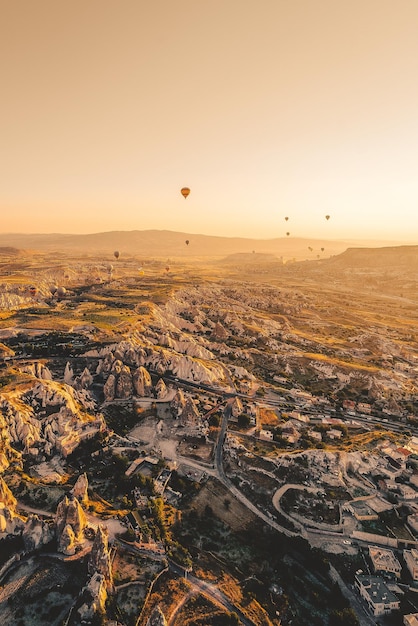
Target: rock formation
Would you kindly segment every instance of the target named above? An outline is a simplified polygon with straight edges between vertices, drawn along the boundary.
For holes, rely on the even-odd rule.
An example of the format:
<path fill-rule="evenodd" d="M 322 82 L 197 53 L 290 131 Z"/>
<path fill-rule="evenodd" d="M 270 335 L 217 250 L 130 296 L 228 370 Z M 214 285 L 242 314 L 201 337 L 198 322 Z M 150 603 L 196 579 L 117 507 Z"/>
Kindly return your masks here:
<path fill-rule="evenodd" d="M 29 516 L 23 528 L 22 535 L 26 551 L 30 551 L 38 549 L 47 544 L 54 538 L 55 534 L 53 527 L 45 521 L 40 519 L 37 515 L 29 515 Z"/>
<path fill-rule="evenodd" d="M 83 472 L 78 478 L 71 491 L 71 493 L 78 501 L 84 505 L 88 504 L 88 481 L 87 474 Z"/>
<path fill-rule="evenodd" d="M 13 534 L 20 531 L 23 526 L 23 520 L 16 512 L 16 506 L 17 502 L 9 488 L 2 478 L 0 476 L 0 533 Z"/>
<path fill-rule="evenodd" d="M 222 340 L 220 341 L 227 339 L 229 335 L 225 328 L 224 328 L 220 322 L 217 322 L 212 332 L 212 337 L 216 340 Z"/>
<path fill-rule="evenodd" d="M 170 407 L 172 412 L 175 417 L 179 417 L 182 413 L 185 407 L 186 403 L 185 397 L 182 389 L 178 389 L 173 399 L 170 404 Z"/>
<path fill-rule="evenodd" d="M 168 392 L 167 388 L 163 379 L 161 378 L 160 378 L 155 386 L 155 390 L 156 396 L 158 399 L 162 399 L 166 397 Z"/>
<path fill-rule="evenodd" d="M 0 477 L 0 501 L 4 506 L 13 510 L 14 511 L 16 507 L 17 501 L 16 499 L 2 477 Z"/>
<path fill-rule="evenodd" d="M 83 531 L 86 525 L 86 516 L 78 500 L 73 496 L 68 497 L 66 496 L 58 503 L 55 519 L 59 550 L 64 552 L 70 554 L 69 550 L 74 546 L 84 541 Z"/>
<path fill-rule="evenodd" d="M 74 555 L 76 551 L 76 547 L 78 543 L 75 536 L 74 532 L 70 524 L 67 523 L 58 537 L 58 543 L 57 550 L 62 553 L 66 555 Z"/>
<path fill-rule="evenodd" d="M 88 573 L 93 574 L 96 572 L 100 573 L 104 578 L 106 584 L 110 586 L 113 580 L 109 549 L 108 548 L 108 534 L 107 527 L 103 525 L 99 525 L 90 554 L 88 562 Z"/>
<path fill-rule="evenodd" d="M 81 623 L 89 623 L 93 618 L 96 613 L 100 613 L 104 614 L 107 597 L 107 588 L 105 579 L 100 573 L 96 572 L 91 578 L 84 590 L 83 597 L 84 602 L 83 603 L 78 610 Z"/>
<path fill-rule="evenodd" d="M 194 402 L 193 402 L 192 398 L 187 398 L 185 406 L 181 414 L 181 422 L 185 425 L 189 425 L 197 423 L 200 419 L 199 413 Z"/>
<path fill-rule="evenodd" d="M 72 386 L 74 381 L 74 373 L 72 368 L 69 362 L 67 362 L 65 368 L 64 372 L 64 376 L 63 378 L 65 383 Z"/>
<path fill-rule="evenodd" d="M 148 371 L 142 366 L 140 366 L 135 370 L 132 378 L 133 384 L 134 389 L 136 394 L 141 397 L 146 397 L 150 396 L 152 389 L 152 382 L 151 377 Z"/>

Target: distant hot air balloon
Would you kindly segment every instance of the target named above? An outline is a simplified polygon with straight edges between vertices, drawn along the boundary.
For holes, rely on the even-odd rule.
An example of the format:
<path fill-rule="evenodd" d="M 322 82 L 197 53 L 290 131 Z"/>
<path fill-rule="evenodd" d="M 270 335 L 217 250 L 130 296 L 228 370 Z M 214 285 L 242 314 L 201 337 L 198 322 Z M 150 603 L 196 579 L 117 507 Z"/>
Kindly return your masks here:
<path fill-rule="evenodd" d="M 113 271 L 113 269 L 114 269 L 112 264 L 108 264 L 106 270 L 107 268 L 107 270 L 110 275 Z"/>
<path fill-rule="evenodd" d="M 116 250 L 115 252 L 114 250 L 114 255 L 116 259 L 119 259 L 120 253 L 120 252 Z"/>
<path fill-rule="evenodd" d="M 57 293 L 58 297 L 64 297 L 66 293 L 66 288 L 62 286 L 60 286 L 59 288 L 58 286 Z"/>
<path fill-rule="evenodd" d="M 286 232 L 286 235 L 289 236 L 290 236 L 290 232 Z"/>
<path fill-rule="evenodd" d="M 330 219 L 330 215 L 326 215 L 325 217 L 327 221 Z"/>
<path fill-rule="evenodd" d="M 59 288 L 55 285 L 51 285 L 50 288 L 50 292 L 53 297 L 56 293 L 58 289 Z"/>
<path fill-rule="evenodd" d="M 169 272 L 170 268 L 171 267 L 167 266 L 165 268 L 166 272 Z"/>
<path fill-rule="evenodd" d="M 288 221 L 289 219 L 290 218 L 286 216 L 285 219 L 285 221 Z"/>
<path fill-rule="evenodd" d="M 188 239 L 186 240 L 185 241 L 186 245 L 188 246 L 190 242 Z"/>
<path fill-rule="evenodd" d="M 190 193 L 190 189 L 188 187 L 184 187 L 181 189 L 181 193 L 185 199 L 187 198 Z"/>
<path fill-rule="evenodd" d="M 314 249 L 310 246 L 309 245 L 308 250 L 312 252 L 313 250 Z"/>
<path fill-rule="evenodd" d="M 323 247 L 321 247 L 321 252 L 324 252 L 325 248 Z"/>

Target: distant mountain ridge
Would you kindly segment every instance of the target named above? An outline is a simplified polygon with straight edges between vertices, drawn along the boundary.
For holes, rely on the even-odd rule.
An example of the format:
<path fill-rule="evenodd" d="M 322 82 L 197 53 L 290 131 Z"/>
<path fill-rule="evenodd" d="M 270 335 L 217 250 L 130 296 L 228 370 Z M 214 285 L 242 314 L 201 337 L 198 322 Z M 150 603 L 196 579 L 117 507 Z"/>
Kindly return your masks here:
<path fill-rule="evenodd" d="M 381 247 L 377 248 L 349 248 L 344 252 L 332 258 L 327 260 L 327 264 L 340 267 L 365 267 L 369 268 L 398 267 L 402 267 L 406 266 L 410 269 L 418 269 L 418 246 L 412 245 L 406 246 Z"/>
<path fill-rule="evenodd" d="M 268 239 L 260 239 L 216 236 L 161 230 L 134 231 L 115 231 L 87 234 L 20 234 L 16 233 L 0 234 L 0 246 L 4 246 L 52 252 L 113 255 L 113 250 L 119 250 L 122 256 L 125 254 L 151 257 L 168 256 L 194 257 L 199 256 L 224 256 L 240 253 L 269 253 L 286 259 L 293 258 L 298 260 L 311 258 L 325 248 L 324 257 L 340 254 L 354 243 L 362 246 L 363 242 L 287 237 Z M 364 242 L 364 245 L 379 245 L 379 242 Z M 308 252 L 309 247 L 313 248 L 314 252 Z M 380 242 L 385 246 L 389 242 Z M 187 239 L 190 245 L 185 245 Z"/>

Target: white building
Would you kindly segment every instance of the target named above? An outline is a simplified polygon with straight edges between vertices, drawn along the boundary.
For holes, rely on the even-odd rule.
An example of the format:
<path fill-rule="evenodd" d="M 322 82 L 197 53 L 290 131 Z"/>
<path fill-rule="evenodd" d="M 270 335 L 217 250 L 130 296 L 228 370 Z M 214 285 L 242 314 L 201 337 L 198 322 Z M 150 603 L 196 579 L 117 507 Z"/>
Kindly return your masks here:
<path fill-rule="evenodd" d="M 403 550 L 403 554 L 406 565 L 414 581 L 418 581 L 418 550 L 414 549 L 409 550 Z"/>
<path fill-rule="evenodd" d="M 355 584 L 361 596 L 366 602 L 371 612 L 374 616 L 380 616 L 390 613 L 395 610 L 399 610 L 400 606 L 400 602 L 396 595 L 391 592 L 385 583 L 382 578 L 362 575 L 357 575 L 355 579 Z"/>
<path fill-rule="evenodd" d="M 402 567 L 392 550 L 375 546 L 369 546 L 369 555 L 373 565 L 374 572 L 386 574 L 393 575 L 397 578 L 400 578 Z"/>

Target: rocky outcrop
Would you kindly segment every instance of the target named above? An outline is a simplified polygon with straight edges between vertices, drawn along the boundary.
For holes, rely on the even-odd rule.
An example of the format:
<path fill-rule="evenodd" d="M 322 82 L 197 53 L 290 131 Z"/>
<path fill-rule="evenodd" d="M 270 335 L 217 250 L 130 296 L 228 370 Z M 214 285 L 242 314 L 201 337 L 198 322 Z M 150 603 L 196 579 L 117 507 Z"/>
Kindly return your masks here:
<path fill-rule="evenodd" d="M 152 390 L 152 382 L 151 377 L 148 371 L 142 366 L 140 366 L 134 371 L 132 379 L 134 390 L 136 394 L 141 397 L 150 397 Z"/>
<path fill-rule="evenodd" d="M 116 385 L 115 394 L 117 398 L 123 399 L 127 399 L 131 398 L 133 394 L 133 390 L 132 377 L 130 369 L 127 365 L 122 365 L 118 376 L 116 381 Z"/>
<path fill-rule="evenodd" d="M 167 622 L 163 613 L 159 606 L 157 606 L 153 611 L 151 615 L 146 624 L 146 626 L 167 626 Z"/>
<path fill-rule="evenodd" d="M 86 516 L 78 500 L 73 496 L 67 497 L 66 495 L 58 504 L 55 518 L 58 546 L 58 550 L 71 555 L 75 552 L 69 552 L 78 544 L 82 543 L 84 539 L 83 531 L 86 525 Z"/>
<path fill-rule="evenodd" d="M 97 572 L 92 576 L 84 590 L 83 597 L 83 602 L 78 611 L 79 618 L 81 623 L 90 623 L 96 613 L 104 614 L 107 597 L 107 587 L 105 579 L 101 574 Z"/>
<path fill-rule="evenodd" d="M 11 458 L 18 457 L 18 452 L 11 452 L 16 443 L 18 448 L 23 447 L 23 455 L 30 454 L 40 460 L 44 457 L 49 457 L 57 452 L 63 456 L 70 454 L 82 440 L 91 436 L 106 426 L 102 415 L 94 416 L 88 413 L 92 406 L 91 400 L 86 396 L 87 392 L 83 390 L 79 392 L 67 385 L 48 380 L 37 379 L 33 386 L 20 391 L 10 391 L 0 395 L 0 444 L 0 467 L 6 467 Z"/>
<path fill-rule="evenodd" d="M 185 406 L 181 414 L 181 421 L 183 425 L 189 425 L 197 423 L 200 419 L 199 413 L 194 402 L 193 402 L 192 398 L 187 398 Z"/>
<path fill-rule="evenodd" d="M 220 341 L 227 339 L 229 335 L 225 328 L 224 327 L 220 322 L 217 322 L 212 332 L 212 337 L 216 340 L 222 340 Z"/>
<path fill-rule="evenodd" d="M 76 378 L 75 385 L 76 389 L 87 389 L 92 385 L 93 381 L 93 377 L 91 373 L 87 367 L 86 367 L 80 375 L 80 376 Z"/>
<path fill-rule="evenodd" d="M 49 543 L 54 538 L 55 534 L 53 527 L 45 521 L 40 519 L 37 515 L 30 515 L 23 527 L 22 536 L 26 551 L 36 550 Z"/>
<path fill-rule="evenodd" d="M 164 381 L 161 377 L 155 386 L 155 393 L 157 398 L 160 399 L 164 399 L 167 395 L 168 391 Z"/>
<path fill-rule="evenodd" d="M 113 580 L 111 563 L 108 542 L 108 534 L 107 527 L 103 525 L 99 525 L 97 531 L 90 554 L 88 564 L 88 571 L 90 574 L 99 573 L 103 576 L 106 583 L 109 587 L 111 585 Z"/>
<path fill-rule="evenodd" d="M 6 507 L 14 511 L 16 507 L 17 501 L 16 499 L 7 485 L 4 480 L 0 476 L 0 502 Z"/>
<path fill-rule="evenodd" d="M 53 380 L 52 374 L 47 366 L 42 363 L 36 360 L 35 362 L 22 368 L 21 372 L 22 371 L 31 375 L 36 378 L 46 380 Z"/>
<path fill-rule="evenodd" d="M 170 404 L 171 412 L 175 417 L 179 417 L 182 413 L 185 407 L 186 403 L 185 397 L 182 389 L 178 389 L 173 399 Z"/>
<path fill-rule="evenodd" d="M 20 531 L 23 527 L 23 520 L 16 512 L 16 506 L 17 502 L 10 489 L 0 476 L 0 533 L 13 534 Z"/>
<path fill-rule="evenodd" d="M 67 362 L 66 365 L 64 372 L 64 376 L 63 378 L 65 383 L 72 386 L 74 381 L 74 373 L 72 368 L 69 362 Z"/>
<path fill-rule="evenodd" d="M 78 544 L 73 530 L 71 526 L 67 523 L 58 537 L 58 541 L 57 550 L 62 553 L 66 555 L 74 555 L 76 551 L 76 547 Z"/>
<path fill-rule="evenodd" d="M 78 501 L 84 505 L 88 504 L 88 481 L 87 474 L 83 472 L 78 478 L 71 491 L 71 493 Z"/>
<path fill-rule="evenodd" d="M 106 402 L 110 402 L 114 400 L 115 399 L 116 389 L 116 377 L 112 374 L 110 374 L 105 383 L 103 389 L 104 398 Z"/>

